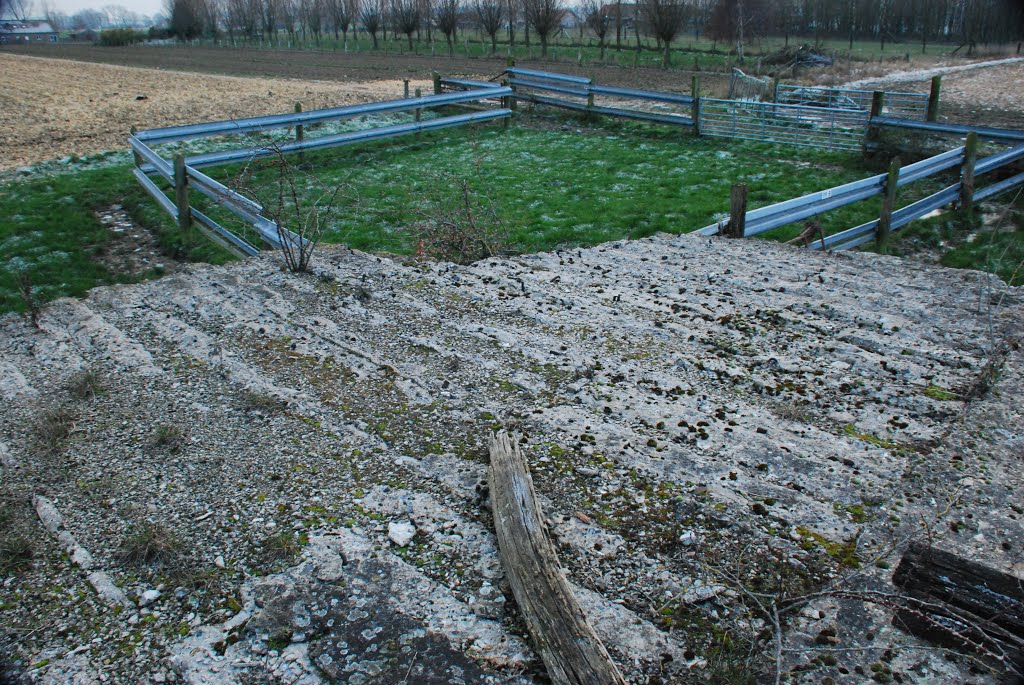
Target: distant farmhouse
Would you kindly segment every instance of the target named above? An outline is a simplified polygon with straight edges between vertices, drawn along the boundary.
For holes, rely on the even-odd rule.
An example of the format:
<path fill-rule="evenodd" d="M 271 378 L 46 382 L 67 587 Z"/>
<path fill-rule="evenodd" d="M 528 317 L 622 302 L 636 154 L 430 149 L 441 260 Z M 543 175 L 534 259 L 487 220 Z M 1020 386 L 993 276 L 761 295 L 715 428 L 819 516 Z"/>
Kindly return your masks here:
<path fill-rule="evenodd" d="M 5 17 L 0 19 L 0 44 L 35 43 L 58 43 L 58 33 L 46 20 L 28 19 L 23 20 Z"/>

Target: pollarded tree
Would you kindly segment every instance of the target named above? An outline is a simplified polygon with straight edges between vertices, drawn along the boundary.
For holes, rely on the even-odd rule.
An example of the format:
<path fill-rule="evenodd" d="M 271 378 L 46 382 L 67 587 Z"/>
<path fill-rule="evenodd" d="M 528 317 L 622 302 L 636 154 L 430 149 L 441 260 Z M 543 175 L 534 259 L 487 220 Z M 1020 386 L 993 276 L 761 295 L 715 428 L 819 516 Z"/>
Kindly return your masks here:
<path fill-rule="evenodd" d="M 452 57 L 454 53 L 454 42 L 456 34 L 460 10 L 460 4 L 459 0 L 438 0 L 434 10 L 434 19 L 438 29 L 444 34 L 448 45 L 449 52 L 449 56 Z"/>
<path fill-rule="evenodd" d="M 641 10 L 651 32 L 663 45 L 663 57 L 662 64 L 665 69 L 669 67 L 671 59 L 671 43 L 683 29 L 690 14 L 690 9 L 684 0 L 642 0 Z"/>
<path fill-rule="evenodd" d="M 728 40 L 735 43 L 738 62 L 743 63 L 745 43 L 771 26 L 773 12 L 770 0 L 718 0 L 711 14 L 711 19 L 706 31 L 709 36 L 717 40 Z"/>
<path fill-rule="evenodd" d="M 504 17 L 504 6 L 502 0 L 476 0 L 475 5 L 475 10 L 482 29 L 489 35 L 492 45 L 491 55 L 496 54 L 496 35 L 501 28 Z"/>
<path fill-rule="evenodd" d="M 365 31 L 371 35 L 374 50 L 378 49 L 378 39 L 377 35 L 381 28 L 383 19 L 382 14 L 378 5 L 374 0 L 371 0 L 364 5 L 360 15 L 360 20 Z"/>
<path fill-rule="evenodd" d="M 182 40 L 189 40 L 197 38 L 203 34 L 203 21 L 205 13 L 203 0 L 167 0 L 166 7 L 167 13 L 170 18 L 170 28 L 173 35 Z"/>
<path fill-rule="evenodd" d="M 412 35 L 419 30 L 422 20 L 419 3 L 415 0 L 392 0 L 391 5 L 391 17 L 393 29 L 397 32 L 405 34 L 407 37 L 409 50 L 413 51 Z"/>
<path fill-rule="evenodd" d="M 607 12 L 603 11 L 603 4 L 598 0 L 585 0 L 582 6 L 583 17 L 586 25 L 598 38 L 601 60 L 605 59 L 606 37 L 613 23 L 613 17 Z"/>
<path fill-rule="evenodd" d="M 542 57 L 547 57 L 547 43 L 549 36 L 555 33 L 560 26 L 563 12 L 560 0 L 524 0 L 523 3 L 527 24 L 533 28 L 540 40 L 542 48 Z"/>

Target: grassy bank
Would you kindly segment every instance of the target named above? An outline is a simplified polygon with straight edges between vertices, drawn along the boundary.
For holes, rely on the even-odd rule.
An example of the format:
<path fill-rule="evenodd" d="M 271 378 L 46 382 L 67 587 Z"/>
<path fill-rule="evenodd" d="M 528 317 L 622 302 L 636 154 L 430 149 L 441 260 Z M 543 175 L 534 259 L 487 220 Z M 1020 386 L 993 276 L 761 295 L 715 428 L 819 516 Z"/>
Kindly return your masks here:
<path fill-rule="evenodd" d="M 0 312 L 25 311 L 29 301 L 23 291 L 30 287 L 32 300 L 41 303 L 63 296 L 80 296 L 94 286 L 138 280 L 158 274 L 131 276 L 104 267 L 104 257 L 114 237 L 95 214 L 119 204 L 139 223 L 157 233 L 163 247 L 170 255 L 207 261 L 223 261 L 226 257 L 219 250 L 204 243 L 188 247 L 175 235 L 170 221 L 165 218 L 139 187 L 132 176 L 128 165 L 121 164 L 98 169 L 64 173 L 28 180 L 11 180 L 0 187 Z"/>

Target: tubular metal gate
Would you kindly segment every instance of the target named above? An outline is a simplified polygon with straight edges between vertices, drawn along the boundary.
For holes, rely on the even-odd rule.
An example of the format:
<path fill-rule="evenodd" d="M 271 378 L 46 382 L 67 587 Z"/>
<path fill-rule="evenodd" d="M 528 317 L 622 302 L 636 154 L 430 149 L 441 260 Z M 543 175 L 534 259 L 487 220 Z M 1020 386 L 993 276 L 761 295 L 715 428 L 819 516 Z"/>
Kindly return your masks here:
<path fill-rule="evenodd" d="M 871 110 L 874 91 L 834 88 L 809 87 L 778 84 L 774 101 L 781 104 L 790 104 L 830 108 Z M 923 119 L 927 119 L 929 94 L 920 93 L 886 92 L 883 101 L 883 113 L 894 117 Z"/>
<path fill-rule="evenodd" d="M 867 130 L 869 111 L 857 109 L 834 109 L 821 107 L 709 99 L 701 98 L 699 110 L 699 130 L 701 136 L 720 137 L 840 150 L 860 150 Z"/>

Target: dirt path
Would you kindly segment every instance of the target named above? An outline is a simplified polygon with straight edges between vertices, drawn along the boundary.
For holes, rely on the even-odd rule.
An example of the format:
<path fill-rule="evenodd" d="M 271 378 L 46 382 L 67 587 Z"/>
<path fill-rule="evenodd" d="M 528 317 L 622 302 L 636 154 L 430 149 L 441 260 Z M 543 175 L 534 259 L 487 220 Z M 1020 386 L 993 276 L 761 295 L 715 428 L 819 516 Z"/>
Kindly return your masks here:
<path fill-rule="evenodd" d="M 0 91 L 3 95 L 3 105 L 0 109 L 0 149 L 5 150 L 0 162 L 0 171 L 64 156 L 83 155 L 126 148 L 125 139 L 131 127 L 147 128 L 290 111 L 298 101 L 307 109 L 401 97 L 403 85 L 400 78 L 342 83 L 284 79 L 259 79 L 164 71 L 0 53 Z M 412 83 L 412 87 L 428 87 L 426 80 Z"/>
<path fill-rule="evenodd" d="M 864 88 L 876 85 L 898 83 L 910 83 L 929 80 L 935 76 L 953 74 L 1007 65 L 1024 63 L 1024 58 L 1007 58 L 1009 59 L 994 60 L 958 66 L 944 66 L 932 68 L 890 73 L 884 76 L 862 79 L 846 83 L 840 86 L 846 88 Z"/>

